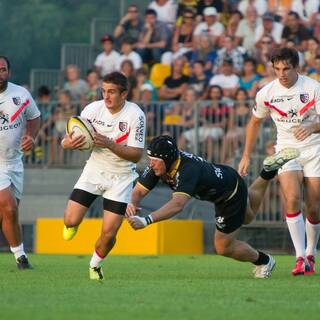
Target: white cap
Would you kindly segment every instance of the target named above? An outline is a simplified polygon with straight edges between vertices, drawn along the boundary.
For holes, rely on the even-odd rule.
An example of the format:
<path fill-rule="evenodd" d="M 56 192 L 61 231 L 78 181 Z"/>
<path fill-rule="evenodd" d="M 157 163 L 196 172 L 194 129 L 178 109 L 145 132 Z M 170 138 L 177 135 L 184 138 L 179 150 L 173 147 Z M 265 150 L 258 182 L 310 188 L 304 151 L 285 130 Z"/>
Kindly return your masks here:
<path fill-rule="evenodd" d="M 140 88 L 141 91 L 147 90 L 152 92 L 153 90 L 153 89 L 152 85 L 148 83 L 144 83 Z"/>
<path fill-rule="evenodd" d="M 205 8 L 203 12 L 204 16 L 215 16 L 217 15 L 217 11 L 215 7 L 209 7 Z"/>

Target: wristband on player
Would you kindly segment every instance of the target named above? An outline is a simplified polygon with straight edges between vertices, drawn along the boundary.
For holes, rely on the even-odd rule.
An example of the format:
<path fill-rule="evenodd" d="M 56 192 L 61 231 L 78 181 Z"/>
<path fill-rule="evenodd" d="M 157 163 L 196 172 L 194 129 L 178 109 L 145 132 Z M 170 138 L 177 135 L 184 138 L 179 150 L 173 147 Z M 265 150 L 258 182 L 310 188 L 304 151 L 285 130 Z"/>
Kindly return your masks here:
<path fill-rule="evenodd" d="M 151 214 L 145 217 L 145 219 L 146 225 L 149 225 L 153 223 L 153 220 Z"/>

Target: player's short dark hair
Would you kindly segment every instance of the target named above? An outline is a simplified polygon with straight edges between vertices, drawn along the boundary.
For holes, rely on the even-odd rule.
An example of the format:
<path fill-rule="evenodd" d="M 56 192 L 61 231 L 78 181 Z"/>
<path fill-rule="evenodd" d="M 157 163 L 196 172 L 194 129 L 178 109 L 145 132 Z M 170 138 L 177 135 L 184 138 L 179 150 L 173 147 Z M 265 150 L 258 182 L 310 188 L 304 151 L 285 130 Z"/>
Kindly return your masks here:
<path fill-rule="evenodd" d="M 277 63 L 275 62 L 285 61 L 289 62 L 294 68 L 298 67 L 299 63 L 299 56 L 297 50 L 293 48 L 288 48 L 284 47 L 282 48 L 278 48 L 273 51 L 271 56 L 271 60 L 272 64 Z"/>
<path fill-rule="evenodd" d="M 9 60 L 6 56 L 0 55 L 0 59 L 2 59 L 6 61 L 7 67 L 9 71 L 11 69 L 11 65 Z"/>
<path fill-rule="evenodd" d="M 125 92 L 123 91 L 128 91 L 128 82 L 127 77 L 123 74 L 119 72 L 111 72 L 103 77 L 103 82 L 106 83 L 111 83 L 116 85 L 119 87 L 120 93 Z"/>

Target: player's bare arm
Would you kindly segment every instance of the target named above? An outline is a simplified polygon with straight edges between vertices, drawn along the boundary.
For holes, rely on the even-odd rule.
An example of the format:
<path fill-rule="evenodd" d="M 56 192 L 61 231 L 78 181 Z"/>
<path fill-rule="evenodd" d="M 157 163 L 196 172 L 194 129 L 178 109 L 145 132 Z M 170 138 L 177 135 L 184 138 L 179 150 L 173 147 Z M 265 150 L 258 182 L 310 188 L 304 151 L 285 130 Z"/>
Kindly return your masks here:
<path fill-rule="evenodd" d="M 293 133 L 296 139 L 300 141 L 302 141 L 306 139 L 309 136 L 314 133 L 319 133 L 320 131 L 320 123 L 316 123 L 314 124 L 309 125 L 311 126 L 304 127 L 302 126 L 296 127 L 293 129 Z"/>
<path fill-rule="evenodd" d="M 136 215 L 137 213 L 141 208 L 139 208 L 140 201 L 148 194 L 149 190 L 144 187 L 139 183 L 137 183 L 132 192 L 131 201 L 132 202 L 127 205 L 126 213 L 126 217 L 128 217 Z"/>
<path fill-rule="evenodd" d="M 143 154 L 143 149 L 141 148 L 127 146 L 118 144 L 113 140 L 105 136 L 95 132 L 94 137 L 94 143 L 96 147 L 105 148 L 107 148 L 121 158 L 125 160 L 127 160 L 136 163 L 140 160 Z"/>
<path fill-rule="evenodd" d="M 243 155 L 238 167 L 238 173 L 242 176 L 246 176 L 248 173 L 248 168 L 250 164 L 250 156 L 259 132 L 261 123 L 262 123 L 263 119 L 258 118 L 253 115 L 252 116 L 246 128 L 246 134 L 245 145 Z"/>
<path fill-rule="evenodd" d="M 36 118 L 31 120 L 27 120 L 26 128 L 26 132 L 25 133 L 22 137 L 21 140 L 21 148 L 23 152 L 28 151 L 32 149 L 34 147 L 35 141 L 36 138 L 40 129 L 40 117 L 38 117 Z"/>
<path fill-rule="evenodd" d="M 159 209 L 151 213 L 147 218 L 147 219 L 152 219 L 150 223 L 146 223 L 142 220 L 146 218 L 142 218 L 137 216 L 132 216 L 128 218 L 128 220 L 132 228 L 136 230 L 141 229 L 145 227 L 149 224 L 152 222 L 158 222 L 164 220 L 170 219 L 178 213 L 182 211 L 185 205 L 188 201 L 190 197 L 184 194 L 176 193 L 178 194 L 173 194 L 172 199 L 164 205 Z"/>
<path fill-rule="evenodd" d="M 85 137 L 84 135 L 80 135 L 76 137 L 73 137 L 74 132 L 73 131 L 69 133 L 71 134 L 66 134 L 61 142 L 61 146 L 65 149 L 76 149 L 80 147 L 85 144 Z"/>

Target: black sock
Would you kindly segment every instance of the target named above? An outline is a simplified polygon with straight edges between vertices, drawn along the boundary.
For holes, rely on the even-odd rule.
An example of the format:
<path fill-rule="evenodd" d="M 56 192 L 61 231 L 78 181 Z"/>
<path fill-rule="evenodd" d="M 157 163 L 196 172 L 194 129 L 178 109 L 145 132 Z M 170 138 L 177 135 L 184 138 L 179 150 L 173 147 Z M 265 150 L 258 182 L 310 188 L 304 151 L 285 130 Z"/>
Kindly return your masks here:
<path fill-rule="evenodd" d="M 264 265 L 268 264 L 269 260 L 269 256 L 266 254 L 258 250 L 259 256 L 257 261 L 252 263 L 255 265 Z"/>
<path fill-rule="evenodd" d="M 277 170 L 269 171 L 264 170 L 266 169 L 261 169 L 263 170 L 260 173 L 260 177 L 265 180 L 270 180 L 274 178 L 277 174 L 278 172 L 278 168 Z"/>

